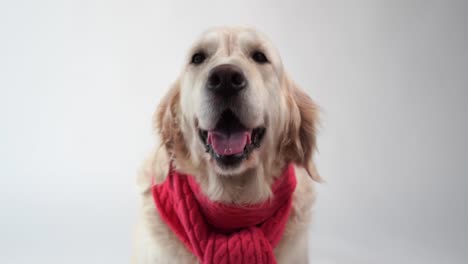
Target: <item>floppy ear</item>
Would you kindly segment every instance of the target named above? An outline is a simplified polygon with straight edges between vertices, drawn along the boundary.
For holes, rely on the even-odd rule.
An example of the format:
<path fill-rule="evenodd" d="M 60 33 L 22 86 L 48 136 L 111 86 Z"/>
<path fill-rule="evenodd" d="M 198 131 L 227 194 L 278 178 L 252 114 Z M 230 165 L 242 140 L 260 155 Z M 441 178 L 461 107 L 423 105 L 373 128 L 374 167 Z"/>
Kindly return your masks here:
<path fill-rule="evenodd" d="M 316 149 L 316 137 L 318 118 L 318 107 L 306 93 L 291 80 L 286 78 L 285 83 L 286 87 L 287 99 L 290 110 L 290 114 L 288 126 L 285 134 L 286 138 L 283 141 L 283 150 L 287 157 L 299 165 L 304 167 L 313 180 L 321 183 L 322 180 L 316 169 L 312 156 Z"/>
<path fill-rule="evenodd" d="M 188 153 L 184 141 L 179 122 L 179 116 L 180 112 L 179 108 L 180 90 L 179 82 L 177 81 L 169 90 L 160 103 L 155 114 L 154 119 L 156 130 L 159 134 L 161 142 L 160 141 L 161 146 L 164 146 L 170 158 L 174 158 L 182 153 Z"/>

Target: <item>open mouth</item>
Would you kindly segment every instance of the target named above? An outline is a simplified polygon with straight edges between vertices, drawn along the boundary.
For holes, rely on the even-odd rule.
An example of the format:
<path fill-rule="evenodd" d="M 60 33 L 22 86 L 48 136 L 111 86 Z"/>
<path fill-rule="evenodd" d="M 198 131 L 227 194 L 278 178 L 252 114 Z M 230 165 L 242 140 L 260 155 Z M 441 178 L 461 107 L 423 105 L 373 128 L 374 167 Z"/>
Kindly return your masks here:
<path fill-rule="evenodd" d="M 251 129 L 245 127 L 231 110 L 225 110 L 222 114 L 214 129 L 210 131 L 199 129 L 199 136 L 205 146 L 207 153 L 208 151 L 220 166 L 227 167 L 232 167 L 240 164 L 243 160 L 247 159 L 254 149 L 259 148 L 265 133 L 265 127 L 259 127 Z"/>

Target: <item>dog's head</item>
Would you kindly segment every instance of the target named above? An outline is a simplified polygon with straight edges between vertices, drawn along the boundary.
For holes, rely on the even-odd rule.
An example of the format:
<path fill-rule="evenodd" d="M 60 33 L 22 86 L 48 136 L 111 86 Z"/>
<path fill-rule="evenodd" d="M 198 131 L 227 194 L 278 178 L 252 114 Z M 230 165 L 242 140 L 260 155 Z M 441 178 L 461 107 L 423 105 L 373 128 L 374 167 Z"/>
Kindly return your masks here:
<path fill-rule="evenodd" d="M 186 64 L 180 77 L 163 100 L 156 115 L 156 124 L 164 146 L 174 161 L 182 168 L 191 173 L 203 172 L 214 173 L 219 177 L 233 177 L 243 174 L 252 169 L 261 168 L 264 173 L 274 173 L 274 168 L 280 169 L 289 161 L 305 167 L 314 179 L 319 180 L 312 162 L 312 154 L 314 153 L 317 116 L 317 107 L 309 97 L 291 81 L 285 72 L 278 52 L 264 35 L 252 29 L 246 28 L 217 28 L 205 32 L 191 49 L 187 57 Z"/>

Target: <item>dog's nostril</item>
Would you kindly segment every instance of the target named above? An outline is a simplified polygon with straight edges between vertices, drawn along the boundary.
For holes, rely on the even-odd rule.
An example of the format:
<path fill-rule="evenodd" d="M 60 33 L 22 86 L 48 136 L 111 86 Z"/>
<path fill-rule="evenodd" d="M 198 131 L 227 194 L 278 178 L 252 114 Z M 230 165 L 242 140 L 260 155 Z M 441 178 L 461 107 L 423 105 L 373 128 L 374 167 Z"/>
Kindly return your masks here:
<path fill-rule="evenodd" d="M 241 87 L 245 86 L 245 80 L 243 76 L 239 73 L 238 74 L 237 72 L 232 75 L 231 80 L 232 85 L 237 88 L 243 88 Z"/>
<path fill-rule="evenodd" d="M 214 88 L 219 86 L 221 84 L 221 80 L 219 76 L 217 75 L 219 74 L 215 74 L 211 75 L 208 81 L 208 85 L 210 88 Z"/>

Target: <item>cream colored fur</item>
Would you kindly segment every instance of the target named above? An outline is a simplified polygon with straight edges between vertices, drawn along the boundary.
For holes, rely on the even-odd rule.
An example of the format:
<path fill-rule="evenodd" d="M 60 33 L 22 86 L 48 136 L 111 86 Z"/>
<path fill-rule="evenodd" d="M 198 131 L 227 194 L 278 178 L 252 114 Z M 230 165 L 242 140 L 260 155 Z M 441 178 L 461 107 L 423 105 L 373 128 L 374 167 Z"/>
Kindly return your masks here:
<path fill-rule="evenodd" d="M 136 232 L 133 262 L 139 264 L 170 263 L 197 263 L 196 259 L 178 239 L 160 218 L 154 204 L 150 190 L 152 179 L 157 183 L 165 180 L 171 159 L 178 171 L 193 175 L 200 185 L 203 192 L 212 200 L 235 203 L 254 203 L 262 201 L 272 196 L 270 186 L 274 179 L 288 162 L 294 162 L 296 166 L 297 186 L 293 198 L 293 206 L 283 238 L 275 250 L 278 263 L 307 263 L 308 257 L 308 226 L 311 219 L 311 207 L 315 198 L 312 180 L 320 181 L 311 157 L 315 149 L 315 138 L 317 119 L 317 107 L 307 95 L 293 83 L 284 71 L 279 55 L 265 36 L 250 28 L 225 27 L 210 30 L 204 33 L 191 50 L 189 56 L 201 48 L 209 54 L 209 61 L 197 68 L 187 64 L 180 76 L 161 103 L 155 116 L 155 123 L 160 143 L 146 162 L 138 178 L 138 184 L 142 199 L 140 219 Z M 237 168 L 228 170 L 218 167 L 210 155 L 205 152 L 197 134 L 198 127 L 212 127 L 211 109 L 203 91 L 208 71 L 215 66 L 224 63 L 232 63 L 243 69 L 250 84 L 242 100 L 242 108 L 248 110 L 238 113 L 247 126 L 265 125 L 267 133 L 260 148 L 252 153 L 250 157 Z M 268 55 L 269 65 L 257 65 L 250 60 L 249 53 L 256 49 L 260 49 Z"/>

